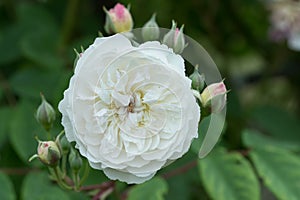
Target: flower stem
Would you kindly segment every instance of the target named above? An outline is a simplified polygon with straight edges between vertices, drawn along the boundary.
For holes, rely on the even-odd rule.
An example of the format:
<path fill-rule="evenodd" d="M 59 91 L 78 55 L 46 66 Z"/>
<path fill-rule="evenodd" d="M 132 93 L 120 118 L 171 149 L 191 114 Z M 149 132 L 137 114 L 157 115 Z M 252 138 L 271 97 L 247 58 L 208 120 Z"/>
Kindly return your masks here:
<path fill-rule="evenodd" d="M 197 159 L 194 160 L 184 165 L 169 172 L 164 174 L 162 174 L 162 176 L 164 179 L 168 179 L 177 175 L 182 174 L 195 167 L 196 165 L 197 167 Z"/>
<path fill-rule="evenodd" d="M 85 181 L 89 174 L 90 168 L 88 163 L 86 160 L 84 172 L 80 182 L 80 186 L 83 185 L 84 181 Z"/>
<path fill-rule="evenodd" d="M 62 179 L 61 173 L 58 167 L 53 167 L 51 171 L 50 169 L 51 172 L 53 170 L 56 180 L 59 186 L 64 189 L 68 190 L 72 190 L 72 187 L 71 187 L 65 183 Z"/>
<path fill-rule="evenodd" d="M 113 181 L 106 181 L 108 182 L 104 182 L 100 184 L 94 185 L 82 186 L 80 189 L 80 191 L 88 191 L 98 189 L 104 190 L 113 186 L 114 186 L 115 182 Z"/>
<path fill-rule="evenodd" d="M 63 155 L 62 158 L 62 169 L 63 177 L 67 176 L 66 175 L 66 167 L 67 159 L 67 155 Z"/>
<path fill-rule="evenodd" d="M 75 191 L 80 191 L 80 177 L 78 171 L 76 172 L 73 171 L 72 174 L 72 178 L 74 183 L 74 187 Z"/>
<path fill-rule="evenodd" d="M 51 135 L 50 131 L 47 131 L 47 139 L 50 140 L 51 140 Z"/>

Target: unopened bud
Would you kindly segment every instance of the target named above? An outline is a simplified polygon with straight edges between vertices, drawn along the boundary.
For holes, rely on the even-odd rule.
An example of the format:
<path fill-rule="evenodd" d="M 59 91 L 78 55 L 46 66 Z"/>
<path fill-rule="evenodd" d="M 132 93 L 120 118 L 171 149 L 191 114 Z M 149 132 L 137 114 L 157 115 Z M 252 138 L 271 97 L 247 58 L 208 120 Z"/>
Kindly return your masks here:
<path fill-rule="evenodd" d="M 178 54 L 182 53 L 184 49 L 187 45 L 185 42 L 185 40 L 183 32 L 184 25 L 183 24 L 179 30 L 177 27 L 177 25 L 175 21 L 173 19 L 172 23 L 172 27 L 170 31 L 164 36 L 163 40 L 163 44 L 165 44 L 169 47 L 173 49 L 174 52 Z"/>
<path fill-rule="evenodd" d="M 56 115 L 55 111 L 51 105 L 46 101 L 45 97 L 41 94 L 42 103 L 40 105 L 37 110 L 36 114 L 36 118 L 39 123 L 43 126 L 46 131 L 49 131 L 52 127 L 54 120 L 55 122 Z"/>
<path fill-rule="evenodd" d="M 192 88 L 200 92 L 204 87 L 205 83 L 205 79 L 204 74 L 201 74 L 200 76 L 198 69 L 198 65 L 196 65 L 194 71 L 189 77 L 192 81 Z"/>
<path fill-rule="evenodd" d="M 205 88 L 201 94 L 201 102 L 203 107 L 211 107 L 211 111 L 215 113 L 218 112 L 220 112 L 224 107 L 226 105 L 227 93 L 228 92 L 225 85 L 222 80 L 222 82 L 218 83 L 214 83 L 209 85 Z"/>
<path fill-rule="evenodd" d="M 67 139 L 65 135 L 64 135 L 60 138 L 59 143 L 61 148 L 62 154 L 66 155 L 67 154 L 69 153 L 71 146 L 71 145 Z"/>
<path fill-rule="evenodd" d="M 105 7 L 103 8 L 106 14 L 106 20 L 104 28 L 107 33 L 109 34 L 125 32 L 131 31 L 133 26 L 133 22 L 132 17 L 129 11 L 129 7 L 128 9 L 123 5 L 119 3 L 117 3 L 114 8 L 113 8 L 108 11 Z"/>
<path fill-rule="evenodd" d="M 156 22 L 155 17 L 156 19 L 156 14 L 154 13 L 149 21 L 143 26 L 142 31 L 142 36 L 145 42 L 146 41 L 151 41 L 158 40 L 159 38 L 160 32 L 158 24 Z"/>
<path fill-rule="evenodd" d="M 40 161 L 44 163 L 45 165 L 53 167 L 57 165 L 61 157 L 61 154 L 58 145 L 53 141 L 39 141 L 38 147 L 37 150 L 37 154 L 31 157 L 29 160 L 30 161 L 37 157 L 41 160 Z"/>
<path fill-rule="evenodd" d="M 78 172 L 80 169 L 82 165 L 82 159 L 78 153 L 77 151 L 72 148 L 70 153 L 69 156 L 69 163 L 71 168 L 74 172 Z"/>

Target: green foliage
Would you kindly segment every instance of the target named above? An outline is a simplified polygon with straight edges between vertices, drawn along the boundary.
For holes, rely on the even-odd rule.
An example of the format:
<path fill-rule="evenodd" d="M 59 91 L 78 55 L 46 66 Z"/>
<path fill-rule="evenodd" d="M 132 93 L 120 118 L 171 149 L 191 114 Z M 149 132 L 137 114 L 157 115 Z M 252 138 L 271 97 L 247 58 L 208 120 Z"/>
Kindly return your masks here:
<path fill-rule="evenodd" d="M 3 144 L 6 142 L 7 138 L 7 133 L 9 128 L 9 124 L 11 115 L 10 110 L 7 108 L 0 108 L 0 122 L 1 120 L 0 127 L 0 151 L 1 149 Z"/>
<path fill-rule="evenodd" d="M 294 200 L 298 200 L 300 195 L 300 161 L 299 156 L 297 156 L 284 149 L 272 147 L 268 147 L 264 148 L 258 148 L 251 151 L 250 155 L 251 159 L 254 163 L 259 174 L 262 178 L 267 187 L 281 200 L 287 200 L 285 199 Z"/>
<path fill-rule="evenodd" d="M 45 132 L 42 128 L 36 121 L 34 117 L 34 113 L 36 108 L 31 103 L 27 101 L 22 101 L 17 107 L 14 111 L 13 116 L 11 120 L 10 127 L 10 135 L 9 133 L 10 140 L 15 150 L 19 156 L 22 161 L 27 164 L 30 157 L 36 152 L 37 146 L 37 141 L 34 139 L 36 135 L 40 138 L 44 138 Z"/>
<path fill-rule="evenodd" d="M 267 106 L 262 106 L 264 107 L 258 107 L 252 111 L 252 112 L 250 116 L 254 122 L 266 132 L 271 135 L 279 139 L 283 140 L 287 140 L 291 141 L 296 142 L 300 145 L 300 120 L 296 118 L 290 114 L 279 108 Z"/>
<path fill-rule="evenodd" d="M 164 195 L 167 193 L 168 189 L 167 183 L 162 179 L 157 177 L 140 185 L 137 185 L 135 186 L 131 189 L 130 190 L 128 194 L 128 200 L 141 200 L 139 199 L 148 200 L 162 200 L 164 199 Z"/>
<path fill-rule="evenodd" d="M 156 0 L 152 1 L 122 0 L 124 4 L 131 3 L 131 10 L 136 28 L 143 26 L 153 13 L 157 12 L 157 22 L 161 27 L 170 28 L 172 18 L 179 24 L 185 24 L 185 32 L 204 46 L 218 65 L 229 89 L 226 126 L 218 144 L 221 148 L 217 148 L 205 158 L 197 161 L 198 168 L 182 170 L 196 160 L 200 148 L 211 121 L 209 117 L 202 120 L 199 127 L 199 138 L 193 141 L 191 149 L 185 156 L 159 171 L 157 176 L 141 185 L 130 186 L 116 181 L 115 191 L 106 199 L 118 200 L 128 194 L 128 199 L 166 199 L 179 200 L 183 199 L 252 200 L 263 198 L 260 189 L 266 187 L 272 192 L 266 199 L 299 200 L 300 160 L 300 105 L 299 52 L 294 52 L 288 49 L 285 43 L 274 43 L 267 38 L 269 26 L 268 12 L 262 2 L 257 0 L 221 1 L 212 0 L 190 1 Z M 48 135 L 36 121 L 34 114 L 40 102 L 40 91 L 56 109 L 73 71 L 73 64 L 75 57 L 73 49 L 87 48 L 97 36 L 98 30 L 103 31 L 104 16 L 102 4 L 109 9 L 116 1 L 82 1 L 74 8 L 71 4 L 76 0 L 64 1 L 54 0 L 50 1 L 6 0 L 0 2 L 0 200 L 20 199 L 25 200 L 50 200 L 54 199 L 71 200 L 91 199 L 99 190 L 92 190 L 84 193 L 62 191 L 55 182 L 51 182 L 39 161 L 28 162 L 29 157 L 36 153 L 37 146 L 36 135 L 43 141 Z M 109 181 L 102 171 L 91 169 L 84 185 L 94 185 Z M 51 133 L 53 138 L 62 130 L 59 112 Z M 176 172 L 171 176 L 165 176 Z"/>
<path fill-rule="evenodd" d="M 14 200 L 16 199 L 16 195 L 14 190 L 13 185 L 11 181 L 8 176 L 0 172 L 0 186 L 1 184 L 0 191 L 0 199 L 3 200 Z"/>
<path fill-rule="evenodd" d="M 266 135 L 264 135 L 257 131 L 251 130 L 245 130 L 243 133 L 243 141 L 245 145 L 250 147 L 253 148 L 261 148 L 276 147 L 285 149 L 293 151 L 298 151 L 300 150 L 300 146 L 297 141 L 292 141 L 282 140 Z"/>
<path fill-rule="evenodd" d="M 256 200 L 260 199 L 260 192 L 259 183 L 257 178 L 250 164 L 243 156 L 238 153 L 233 152 L 229 153 L 222 149 L 215 149 L 208 157 L 198 161 L 198 165 L 201 179 L 207 191 L 212 199 L 219 200 L 238 200 L 242 199 L 245 200 Z"/>
<path fill-rule="evenodd" d="M 0 31 L 0 46 L 3 47 L 7 47 L 5 48 L 0 48 L 0 65 L 1 67 L 10 62 L 12 62 L 19 59 L 21 55 L 21 51 L 19 47 L 20 37 L 21 39 L 22 30 L 19 26 L 13 25 L 11 25 Z"/>
<path fill-rule="evenodd" d="M 70 200 L 70 197 L 63 191 L 51 183 L 47 174 L 38 172 L 34 172 L 27 175 L 23 183 L 21 194 L 22 199 L 25 200 L 41 200 L 39 199 L 48 200 L 58 200 L 56 199 L 65 200 Z"/>

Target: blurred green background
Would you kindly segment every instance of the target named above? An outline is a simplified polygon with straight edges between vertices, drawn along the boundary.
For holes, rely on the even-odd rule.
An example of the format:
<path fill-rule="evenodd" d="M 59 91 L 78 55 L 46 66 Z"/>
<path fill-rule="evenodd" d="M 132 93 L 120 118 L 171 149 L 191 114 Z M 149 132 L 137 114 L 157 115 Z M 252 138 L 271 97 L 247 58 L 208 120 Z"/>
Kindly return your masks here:
<path fill-rule="evenodd" d="M 268 37 L 269 23 L 269 13 L 263 1 L 255 0 L 189 0 L 183 1 L 163 0 L 122 0 L 123 5 L 131 4 L 131 10 L 136 28 L 142 27 L 155 11 L 157 15 L 157 21 L 160 27 L 170 28 L 172 18 L 180 24 L 185 24 L 184 32 L 204 46 L 218 66 L 230 91 L 228 95 L 226 127 L 218 145 L 208 157 L 196 162 L 197 166 L 185 171 L 196 161 L 198 149 L 193 148 L 182 158 L 159 172 L 160 176 L 142 185 L 129 187 L 118 182 L 116 189 L 107 199 L 123 199 L 125 191 L 129 199 L 170 199 L 174 200 L 191 199 L 239 200 L 272 199 L 295 200 L 300 199 L 300 106 L 300 52 L 290 50 L 284 42 L 278 43 L 271 42 Z M 72 72 L 75 55 L 73 48 L 88 47 L 98 35 L 98 31 L 104 32 L 103 28 L 105 17 L 102 7 L 111 8 L 118 2 L 105 0 L 0 0 L 0 200 L 22 199 L 26 200 L 79 199 L 91 199 L 90 195 L 64 191 L 60 189 L 47 178 L 47 170 L 37 161 L 28 164 L 28 158 L 36 152 L 37 142 L 33 139 L 36 135 L 45 140 L 47 135 L 34 118 L 34 113 L 40 102 L 40 91 L 57 108 L 58 103 L 62 98 Z M 97 184 L 108 179 L 99 171 L 92 171 L 86 184 Z M 52 133 L 54 137 L 61 129 L 59 112 Z M 203 120 L 199 134 L 203 133 L 209 121 Z"/>

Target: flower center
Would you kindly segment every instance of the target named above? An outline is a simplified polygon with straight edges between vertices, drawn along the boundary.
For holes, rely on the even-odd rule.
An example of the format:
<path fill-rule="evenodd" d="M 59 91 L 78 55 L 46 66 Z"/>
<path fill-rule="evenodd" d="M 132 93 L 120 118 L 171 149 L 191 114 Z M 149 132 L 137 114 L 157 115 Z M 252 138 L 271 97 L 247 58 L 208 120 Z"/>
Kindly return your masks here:
<path fill-rule="evenodd" d="M 134 103 L 132 102 L 130 102 L 127 108 L 127 111 L 133 113 L 134 107 Z"/>
<path fill-rule="evenodd" d="M 127 111 L 131 113 L 136 113 L 147 110 L 147 106 L 148 107 L 144 102 L 143 104 L 143 99 L 142 99 L 144 95 L 143 94 L 141 91 L 139 91 L 135 93 L 131 96 L 130 101 L 130 102 L 127 107 Z"/>

